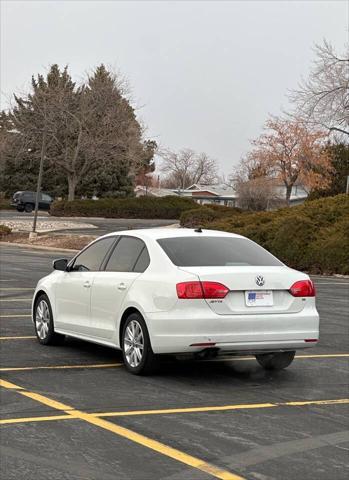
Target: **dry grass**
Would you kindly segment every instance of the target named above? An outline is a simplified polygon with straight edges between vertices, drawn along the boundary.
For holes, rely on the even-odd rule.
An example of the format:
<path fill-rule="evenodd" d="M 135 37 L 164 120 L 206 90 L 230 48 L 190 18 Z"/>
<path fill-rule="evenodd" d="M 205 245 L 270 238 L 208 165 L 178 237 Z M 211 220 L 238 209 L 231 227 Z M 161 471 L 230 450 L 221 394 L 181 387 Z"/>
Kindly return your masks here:
<path fill-rule="evenodd" d="M 18 243 L 30 245 L 53 247 L 58 248 L 79 250 L 98 237 L 93 235 L 56 235 L 50 234 L 38 235 L 36 239 L 29 240 L 29 237 L 27 233 L 13 233 L 1 238 L 1 240 L 6 242 L 13 243 Z"/>

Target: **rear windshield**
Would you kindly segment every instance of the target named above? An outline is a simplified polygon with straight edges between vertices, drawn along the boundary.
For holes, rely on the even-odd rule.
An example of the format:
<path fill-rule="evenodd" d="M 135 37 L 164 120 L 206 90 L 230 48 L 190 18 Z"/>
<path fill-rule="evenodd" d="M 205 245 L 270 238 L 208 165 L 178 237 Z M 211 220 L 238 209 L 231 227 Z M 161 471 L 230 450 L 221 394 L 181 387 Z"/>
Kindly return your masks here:
<path fill-rule="evenodd" d="M 243 238 L 223 237 L 176 237 L 157 240 L 160 245 L 172 262 L 177 266 L 187 267 L 222 266 L 279 266 L 284 265 L 267 251 L 252 241 Z"/>

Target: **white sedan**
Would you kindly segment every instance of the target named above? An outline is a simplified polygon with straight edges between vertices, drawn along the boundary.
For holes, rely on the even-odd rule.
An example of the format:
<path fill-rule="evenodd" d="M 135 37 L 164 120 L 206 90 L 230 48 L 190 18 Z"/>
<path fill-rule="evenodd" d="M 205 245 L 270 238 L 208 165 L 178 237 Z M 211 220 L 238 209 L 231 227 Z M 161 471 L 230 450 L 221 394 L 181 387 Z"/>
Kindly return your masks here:
<path fill-rule="evenodd" d="M 292 362 L 296 350 L 314 346 L 319 339 L 319 318 L 315 303 L 315 288 L 308 275 L 289 268 L 263 248 L 245 237 L 218 231 L 195 229 L 145 229 L 112 233 L 99 238 L 78 253 L 71 261 L 60 259 L 53 262 L 54 271 L 39 281 L 34 294 L 32 307 L 33 321 L 39 343 L 46 345 L 61 342 L 66 335 L 122 350 L 126 368 L 133 374 L 145 374 L 153 371 L 160 354 L 193 354 L 200 358 L 212 357 L 221 354 L 253 354 L 263 367 L 269 369 L 285 368 Z"/>

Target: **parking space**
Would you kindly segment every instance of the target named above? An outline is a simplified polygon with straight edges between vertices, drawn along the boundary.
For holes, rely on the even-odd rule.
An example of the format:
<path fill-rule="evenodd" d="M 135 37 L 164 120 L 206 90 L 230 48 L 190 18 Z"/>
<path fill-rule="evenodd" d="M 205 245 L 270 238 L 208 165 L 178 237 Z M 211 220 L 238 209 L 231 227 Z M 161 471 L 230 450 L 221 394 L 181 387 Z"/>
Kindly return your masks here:
<path fill-rule="evenodd" d="M 348 382 L 349 372 L 349 279 L 314 276 L 321 320 L 321 342 L 316 348 L 299 352 L 295 361 L 286 371 L 266 372 L 251 358 L 221 358 L 209 361 L 166 360 L 159 374 L 151 377 L 132 377 L 123 367 L 120 352 L 69 338 L 62 346 L 44 347 L 35 342 L 30 316 L 30 300 L 37 280 L 50 271 L 52 259 L 63 255 L 59 252 L 35 251 L 8 246 L 1 250 L 0 314 L 1 396 L 2 414 L 1 477 L 5 479 L 99 479 L 155 479 L 188 480 L 217 478 L 237 480 L 241 478 L 258 480 L 288 478 L 346 479 L 349 462 Z"/>

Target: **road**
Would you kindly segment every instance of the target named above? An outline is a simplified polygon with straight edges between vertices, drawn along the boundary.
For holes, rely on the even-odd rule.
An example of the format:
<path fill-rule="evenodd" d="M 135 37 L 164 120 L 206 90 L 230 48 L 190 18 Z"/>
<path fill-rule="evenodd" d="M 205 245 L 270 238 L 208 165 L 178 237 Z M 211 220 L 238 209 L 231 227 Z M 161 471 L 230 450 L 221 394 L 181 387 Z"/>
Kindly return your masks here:
<path fill-rule="evenodd" d="M 51 223 L 58 223 L 62 221 L 71 221 L 75 223 L 90 224 L 96 228 L 74 228 L 55 230 L 55 233 L 62 233 L 96 235 L 103 235 L 112 232 L 130 229 L 149 228 L 164 226 L 176 223 L 176 220 L 148 219 L 124 219 L 88 217 L 52 217 L 46 212 L 39 212 L 38 221 L 43 221 L 47 220 Z M 24 220 L 29 222 L 33 222 L 33 213 L 18 212 L 15 210 L 0 210 L 0 224 L 2 219 L 9 221 Z"/>
<path fill-rule="evenodd" d="M 12 246 L 1 246 L 1 363 L 2 395 L 1 478 L 8 480 L 125 480 L 206 480 L 216 478 L 235 480 L 299 479 L 336 480 L 346 479 L 349 465 L 348 379 L 349 375 L 349 279 L 315 277 L 318 307 L 321 318 L 321 342 L 316 348 L 301 352 L 287 370 L 279 372 L 265 372 L 254 360 L 224 359 L 203 362 L 185 361 L 167 361 L 158 375 L 151 377 L 135 377 L 125 372 L 120 352 L 71 339 L 58 347 L 46 347 L 39 345 L 33 335 L 30 313 L 30 299 L 37 280 L 50 271 L 52 259 L 61 256 L 60 252 L 33 251 Z"/>

